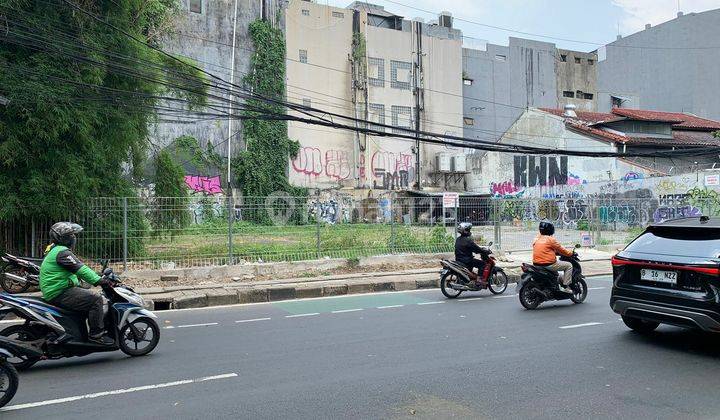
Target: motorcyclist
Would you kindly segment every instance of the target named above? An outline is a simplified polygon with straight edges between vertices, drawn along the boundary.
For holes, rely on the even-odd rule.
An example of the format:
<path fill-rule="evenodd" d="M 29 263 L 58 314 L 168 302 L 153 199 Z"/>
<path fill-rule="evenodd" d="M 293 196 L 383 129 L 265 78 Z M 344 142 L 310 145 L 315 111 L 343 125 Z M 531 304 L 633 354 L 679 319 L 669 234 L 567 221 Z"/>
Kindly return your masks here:
<path fill-rule="evenodd" d="M 477 268 L 479 276 L 478 282 L 481 284 L 486 284 L 482 278 L 483 270 L 485 266 L 485 262 L 479 259 L 474 258 L 474 253 L 479 253 L 483 250 L 472 240 L 471 232 L 472 224 L 468 222 L 461 222 L 457 228 L 457 232 L 461 235 L 456 239 L 455 246 L 455 260 L 467 267 L 471 272 L 473 268 Z"/>
<path fill-rule="evenodd" d="M 573 256 L 574 252 L 564 248 L 553 236 L 555 229 L 553 224 L 549 222 L 541 222 L 539 225 L 539 234 L 535 239 L 533 243 L 533 264 L 537 266 L 541 266 L 554 271 L 563 271 L 562 283 L 560 287 L 563 292 L 569 293 L 573 293 L 569 286 L 572 280 L 572 274 L 573 268 L 570 262 L 557 260 L 556 253 L 568 257 Z"/>
<path fill-rule="evenodd" d="M 50 228 L 50 236 L 52 243 L 46 250 L 46 254 L 41 265 L 39 280 L 44 300 L 53 305 L 69 310 L 88 313 L 89 335 L 89 341 L 103 345 L 113 345 L 115 341 L 105 335 L 103 309 L 103 300 L 100 295 L 79 287 L 79 278 L 92 285 L 100 285 L 108 281 L 102 278 L 86 265 L 72 252 L 77 240 L 76 235 L 83 231 L 83 227 L 77 224 L 68 222 L 57 222 Z"/>

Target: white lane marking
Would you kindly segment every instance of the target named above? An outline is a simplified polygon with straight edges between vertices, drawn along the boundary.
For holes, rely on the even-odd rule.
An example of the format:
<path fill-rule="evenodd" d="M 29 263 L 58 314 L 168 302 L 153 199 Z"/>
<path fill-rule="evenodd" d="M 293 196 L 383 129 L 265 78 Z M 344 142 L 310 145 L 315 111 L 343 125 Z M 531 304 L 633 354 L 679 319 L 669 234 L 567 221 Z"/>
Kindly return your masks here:
<path fill-rule="evenodd" d="M 354 308 L 356 309 L 352 309 L 340 310 L 332 311 L 330 312 L 334 314 L 343 313 L 354 312 L 364 310 L 361 308 Z"/>
<path fill-rule="evenodd" d="M 162 328 L 166 329 L 173 329 L 176 327 L 174 326 L 166 326 Z"/>
<path fill-rule="evenodd" d="M 285 316 L 285 318 L 290 318 L 305 317 L 319 315 L 319 313 L 303 313 L 305 314 L 301 314 L 289 315 Z"/>
<path fill-rule="evenodd" d="M 570 329 L 583 327 L 590 326 L 601 325 L 604 323 L 598 322 L 592 322 L 588 323 L 579 324 L 562 326 L 558 327 L 561 329 Z"/>
<path fill-rule="evenodd" d="M 234 321 L 237 323 L 244 323 L 251 322 L 262 321 L 271 320 L 271 318 L 267 317 L 265 318 L 258 318 L 252 319 L 240 320 Z"/>
<path fill-rule="evenodd" d="M 419 305 L 428 305 L 439 304 L 443 304 L 447 302 L 445 301 L 433 301 L 431 302 L 421 302 L 416 304 Z"/>
<path fill-rule="evenodd" d="M 588 290 L 601 290 L 607 288 L 605 287 L 589 287 Z"/>
<path fill-rule="evenodd" d="M 471 298 L 459 299 L 458 302 L 464 302 L 477 300 L 486 299 L 483 297 L 474 297 L 476 298 Z"/>
<path fill-rule="evenodd" d="M 403 305 L 389 305 L 385 306 L 380 306 L 376 308 L 378 309 L 382 309 L 397 308 L 405 306 Z"/>
<path fill-rule="evenodd" d="M 212 323 L 208 323 L 194 324 L 189 324 L 176 326 L 176 328 L 188 328 L 197 327 L 212 326 L 220 324 L 216 322 Z"/>
<path fill-rule="evenodd" d="M 159 384 L 142 386 L 95 393 L 36 402 L 21 404 L 0 408 L 0 411 L 12 411 L 38 407 L 67 403 L 85 399 L 92 399 L 101 397 L 117 395 L 130 393 L 149 390 L 165 388 L 196 383 L 237 377 L 238 373 L 229 373 L 219 375 L 204 377 L 196 379 L 181 380 Z"/>
<path fill-rule="evenodd" d="M 510 295 L 500 295 L 491 297 L 494 299 L 505 298 L 510 298 L 518 296 L 517 294 L 512 294 Z"/>

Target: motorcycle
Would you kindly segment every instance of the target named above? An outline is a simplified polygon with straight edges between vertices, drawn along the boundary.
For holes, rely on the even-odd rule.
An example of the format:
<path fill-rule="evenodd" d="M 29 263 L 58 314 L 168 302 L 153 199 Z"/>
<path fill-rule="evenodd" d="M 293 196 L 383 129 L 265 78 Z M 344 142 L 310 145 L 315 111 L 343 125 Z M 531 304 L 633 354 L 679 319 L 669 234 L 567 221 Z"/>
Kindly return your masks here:
<path fill-rule="evenodd" d="M 560 290 L 560 286 L 562 279 L 561 274 L 545 267 L 527 264 L 522 264 L 522 273 L 521 278 L 516 287 L 520 302 L 524 308 L 531 310 L 535 309 L 542 303 L 546 301 L 559 300 L 557 301 L 570 299 L 575 304 L 583 303 L 587 296 L 588 288 L 583 275 L 578 255 L 574 252 L 571 257 L 560 256 L 560 260 L 570 262 L 573 268 L 573 274 L 571 283 L 569 287 L 573 293 L 568 293 Z"/>
<path fill-rule="evenodd" d="M 119 350 L 133 357 L 146 355 L 156 348 L 160 338 L 160 328 L 155 320 L 157 316 L 145 309 L 142 297 L 134 292 L 132 288 L 122 284 L 105 262 L 103 269 L 103 278 L 111 280 L 108 284 L 102 285 L 102 294 L 105 300 L 104 311 L 105 328 L 110 338 L 114 339 L 113 345 L 102 345 L 88 341 L 87 313 L 71 311 L 51 305 L 40 298 L 30 297 L 18 297 L 0 293 L 0 319 L 12 313 L 25 320 L 23 324 L 9 326 L 0 332 L 0 336 L 7 337 L 22 342 L 39 351 L 40 355 L 16 355 L 9 360 L 17 370 L 25 370 L 41 360 L 87 355 L 96 352 L 107 352 Z"/>
<path fill-rule="evenodd" d="M 0 259 L 3 263 L 3 274 L 0 278 L 0 287 L 7 292 L 13 294 L 21 293 L 25 292 L 29 289 L 37 289 L 39 286 L 39 280 L 40 264 L 43 260 L 33 259 L 21 258 L 5 253 Z"/>
<path fill-rule="evenodd" d="M 16 368 L 7 360 L 14 357 L 22 356 L 39 357 L 43 355 L 40 352 L 24 343 L 3 337 L 0 337 L 0 407 L 4 406 L 11 401 L 18 389 L 19 385 L 19 378 Z"/>
<path fill-rule="evenodd" d="M 480 276 L 457 261 L 443 260 L 441 262 L 443 269 L 440 276 L 440 289 L 444 296 L 451 299 L 459 297 L 463 291 L 477 291 L 488 289 L 494 294 L 501 294 L 506 290 L 508 283 L 508 278 L 503 269 L 496 265 L 496 260 L 491 251 L 492 241 L 485 247 L 481 247 L 481 258 L 485 263 L 481 281 Z"/>

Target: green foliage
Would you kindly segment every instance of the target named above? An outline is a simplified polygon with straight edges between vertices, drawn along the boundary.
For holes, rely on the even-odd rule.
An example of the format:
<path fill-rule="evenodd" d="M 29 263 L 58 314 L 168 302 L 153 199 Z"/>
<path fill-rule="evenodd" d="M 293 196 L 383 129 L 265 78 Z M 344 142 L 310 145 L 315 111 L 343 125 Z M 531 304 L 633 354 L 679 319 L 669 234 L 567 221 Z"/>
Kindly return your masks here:
<path fill-rule="evenodd" d="M 587 220 L 579 220 L 577 223 L 577 230 L 584 231 L 590 230 L 589 229 L 589 221 Z"/>
<path fill-rule="evenodd" d="M 154 235 L 160 235 L 169 234 L 173 237 L 189 224 L 191 220 L 187 204 L 188 191 L 184 181 L 184 172 L 182 166 L 174 162 L 173 158 L 167 150 L 162 150 L 155 157 L 155 196 L 157 201 L 156 206 L 152 207 L 156 210 L 150 215 L 150 219 Z"/>
<path fill-rule="evenodd" d="M 275 120 L 251 119 L 259 113 L 245 110 L 244 117 L 249 118 L 243 122 L 243 137 L 247 148 L 232 162 L 237 178 L 237 184 L 245 197 L 264 197 L 276 191 L 286 192 L 293 196 L 307 196 L 306 190 L 290 186 L 287 175 L 288 160 L 295 157 L 299 150 L 299 143 L 290 139 L 287 134 L 287 122 Z M 260 20 L 251 23 L 249 30 L 256 50 L 252 60 L 252 70 L 245 77 L 243 81 L 254 93 L 270 98 L 285 98 L 285 43 L 282 31 L 274 28 L 267 22 Z M 272 113 L 285 114 L 284 107 L 259 100 L 251 99 L 246 102 L 250 107 L 256 107 Z M 264 222 L 267 217 L 263 210 L 247 215 L 258 222 Z"/>
<path fill-rule="evenodd" d="M 176 160 L 189 163 L 205 175 L 218 170 L 223 166 L 223 158 L 214 150 L 214 146 L 208 142 L 206 149 L 202 148 L 196 138 L 186 135 L 176 138 L 173 144 L 176 150 Z"/>
<path fill-rule="evenodd" d="M 448 233 L 445 227 L 440 225 L 433 227 L 430 233 L 430 245 L 440 248 L 452 248 L 454 245 L 454 237 Z"/>

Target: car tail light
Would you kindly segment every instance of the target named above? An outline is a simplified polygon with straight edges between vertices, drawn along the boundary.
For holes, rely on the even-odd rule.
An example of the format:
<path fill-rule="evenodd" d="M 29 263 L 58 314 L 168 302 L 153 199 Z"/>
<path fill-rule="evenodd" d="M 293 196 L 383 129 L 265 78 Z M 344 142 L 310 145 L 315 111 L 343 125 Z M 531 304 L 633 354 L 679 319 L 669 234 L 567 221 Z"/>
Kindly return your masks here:
<path fill-rule="evenodd" d="M 704 267 L 690 266 L 666 264 L 648 263 L 623 259 L 613 255 L 611 262 L 614 267 L 627 266 L 639 266 L 648 268 L 671 269 L 685 271 L 690 271 L 705 274 L 719 276 L 720 274 L 720 268 L 716 267 Z"/>

